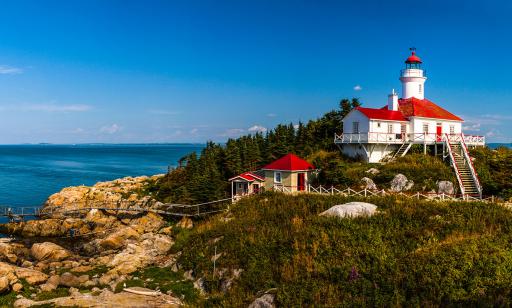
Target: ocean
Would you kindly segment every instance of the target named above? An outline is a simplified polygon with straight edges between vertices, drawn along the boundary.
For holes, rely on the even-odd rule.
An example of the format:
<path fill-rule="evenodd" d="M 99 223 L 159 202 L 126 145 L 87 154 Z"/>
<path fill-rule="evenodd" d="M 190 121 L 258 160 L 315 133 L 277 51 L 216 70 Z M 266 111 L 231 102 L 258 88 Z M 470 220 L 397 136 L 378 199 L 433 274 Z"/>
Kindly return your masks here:
<path fill-rule="evenodd" d="M 169 166 L 176 166 L 179 159 L 190 152 L 198 152 L 205 146 L 200 144 L 100 144 L 68 145 L 43 145 L 0 145 L 0 205 L 18 206 L 38 206 L 44 203 L 47 197 L 67 186 L 83 185 L 92 185 L 99 181 L 107 181 L 128 176 L 154 175 L 167 172 Z"/>

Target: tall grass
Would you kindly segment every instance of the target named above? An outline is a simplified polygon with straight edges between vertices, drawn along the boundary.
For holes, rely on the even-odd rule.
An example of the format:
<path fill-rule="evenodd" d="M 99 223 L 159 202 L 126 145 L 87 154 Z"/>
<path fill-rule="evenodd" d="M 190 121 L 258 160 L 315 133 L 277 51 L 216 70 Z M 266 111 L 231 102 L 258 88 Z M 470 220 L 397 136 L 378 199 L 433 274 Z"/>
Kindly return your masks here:
<path fill-rule="evenodd" d="M 353 305 L 363 306 L 416 305 L 426 306 L 449 305 L 510 304 L 512 269 L 512 252 L 509 247 L 512 240 L 512 212 L 495 204 L 434 202 L 420 201 L 390 197 L 381 197 L 370 199 L 380 209 L 380 214 L 368 218 L 340 219 L 317 216 L 323 211 L 334 205 L 357 199 L 350 197 L 310 195 L 289 196 L 280 194 L 267 193 L 262 195 L 242 200 L 232 207 L 229 221 L 223 217 L 217 216 L 203 222 L 187 235 L 179 261 L 184 270 L 194 269 L 196 276 L 205 278 L 210 297 L 205 304 L 233 306 L 245 306 L 254 299 L 259 291 L 277 287 L 277 303 L 282 306 L 324 306 Z M 226 293 L 220 290 L 226 277 L 214 276 L 212 259 L 215 247 L 222 255 L 216 262 L 217 269 L 243 269 L 242 275 L 234 286 Z"/>

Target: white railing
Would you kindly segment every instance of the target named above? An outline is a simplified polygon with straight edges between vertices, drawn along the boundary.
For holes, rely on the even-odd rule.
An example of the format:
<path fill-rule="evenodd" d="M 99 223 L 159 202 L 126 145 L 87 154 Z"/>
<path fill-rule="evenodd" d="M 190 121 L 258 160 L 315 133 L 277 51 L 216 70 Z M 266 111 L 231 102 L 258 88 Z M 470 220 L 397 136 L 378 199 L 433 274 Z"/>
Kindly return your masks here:
<path fill-rule="evenodd" d="M 367 133 L 349 133 L 335 134 L 334 141 L 336 143 L 373 143 L 396 144 L 407 142 L 418 143 L 425 143 L 430 144 L 442 142 L 444 134 L 452 142 L 459 142 L 463 139 L 466 144 L 473 146 L 481 146 L 485 145 L 485 136 L 477 136 L 458 134 L 448 134 L 426 133 L 411 133 L 407 134 L 399 133 L 397 134 L 369 132 Z"/>
<path fill-rule="evenodd" d="M 444 135 L 444 139 L 446 142 L 448 151 L 452 165 L 453 169 L 454 168 L 457 179 L 458 180 L 460 189 L 463 196 L 465 195 L 465 188 L 462 181 L 456 162 L 453 151 L 452 151 L 450 143 L 454 141 L 449 140 L 451 139 L 449 135 Z"/>
<path fill-rule="evenodd" d="M 477 188 L 480 198 L 482 195 L 482 189 L 478 175 L 475 169 L 467 148 L 465 141 L 465 137 L 463 134 L 463 138 L 461 140 L 462 151 L 464 155 L 464 157 L 469 168 L 474 182 Z"/>
<path fill-rule="evenodd" d="M 320 194 L 331 195 L 353 196 L 366 197 L 389 196 L 401 196 L 412 199 L 422 199 L 444 201 L 462 201 L 497 202 L 501 200 L 491 196 L 483 198 L 479 198 L 471 196 L 459 194 L 432 193 L 426 192 L 425 193 L 419 192 L 414 193 L 400 192 L 394 192 L 383 190 L 370 190 L 368 189 L 356 190 L 349 187 L 344 189 L 337 188 L 333 186 L 318 186 L 308 185 L 306 189 L 300 193 Z M 283 191 L 284 186 L 279 186 L 275 185 L 273 190 L 280 192 L 291 192 L 288 190 Z"/>

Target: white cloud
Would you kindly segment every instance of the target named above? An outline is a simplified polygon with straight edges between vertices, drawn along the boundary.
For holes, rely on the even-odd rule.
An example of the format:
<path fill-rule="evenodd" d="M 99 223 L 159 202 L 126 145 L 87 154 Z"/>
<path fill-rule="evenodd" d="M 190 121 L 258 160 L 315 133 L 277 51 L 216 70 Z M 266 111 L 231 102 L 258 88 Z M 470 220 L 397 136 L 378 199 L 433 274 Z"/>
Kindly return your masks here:
<path fill-rule="evenodd" d="M 156 115 L 176 115 L 180 114 L 180 112 L 171 110 L 152 109 L 151 109 L 147 111 L 149 112 L 148 113 Z"/>
<path fill-rule="evenodd" d="M 272 117 L 270 118 L 275 117 L 278 115 L 274 113 L 269 113 L 268 112 L 267 117 Z"/>
<path fill-rule="evenodd" d="M 23 73 L 23 69 L 20 68 L 3 65 L 0 65 L 0 74 L 19 74 Z"/>
<path fill-rule="evenodd" d="M 253 133 L 263 133 L 267 131 L 267 128 L 264 127 L 259 125 L 255 125 L 251 127 L 247 130 L 250 132 Z"/>
<path fill-rule="evenodd" d="M 111 124 L 113 125 L 104 126 L 100 128 L 100 132 L 103 133 L 110 134 L 114 134 L 118 132 L 123 128 L 116 124 Z"/>
<path fill-rule="evenodd" d="M 196 128 L 194 128 L 190 130 L 190 134 L 194 134 L 193 135 L 198 133 L 198 129 Z"/>
<path fill-rule="evenodd" d="M 71 131 L 73 132 L 71 133 L 76 134 L 81 134 L 85 132 L 85 130 L 81 128 L 77 128 Z"/>
<path fill-rule="evenodd" d="M 353 87 L 353 90 L 357 91 L 361 91 L 362 89 L 363 88 L 359 85 L 357 85 Z"/>
<path fill-rule="evenodd" d="M 472 131 L 477 132 L 481 130 L 481 125 L 482 124 L 478 123 L 467 122 L 466 125 L 463 126 L 463 130 L 470 131 Z"/>
<path fill-rule="evenodd" d="M 241 134 L 245 132 L 245 130 L 240 128 L 231 128 L 233 129 L 229 129 L 222 133 L 220 136 L 225 137 L 237 137 L 241 135 Z"/>

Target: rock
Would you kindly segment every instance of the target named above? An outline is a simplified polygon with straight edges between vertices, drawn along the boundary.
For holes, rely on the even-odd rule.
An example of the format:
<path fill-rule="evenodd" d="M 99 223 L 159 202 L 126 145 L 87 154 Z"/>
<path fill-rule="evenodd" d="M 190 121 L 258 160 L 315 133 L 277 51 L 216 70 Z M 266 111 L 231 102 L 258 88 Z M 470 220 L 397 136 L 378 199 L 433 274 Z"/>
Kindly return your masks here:
<path fill-rule="evenodd" d="M 31 255 L 36 259 L 40 261 L 60 261 L 65 259 L 71 256 L 71 254 L 69 251 L 58 245 L 50 242 L 46 242 L 42 243 L 37 243 L 32 245 L 31 251 Z"/>
<path fill-rule="evenodd" d="M 67 273 L 63 273 L 60 277 L 59 284 L 60 285 L 68 287 L 78 287 L 82 284 L 83 284 L 89 280 L 89 276 L 87 275 L 83 275 L 78 277 L 68 272 L 65 272 Z"/>
<path fill-rule="evenodd" d="M 161 229 L 160 229 L 158 233 L 167 235 L 171 235 L 172 233 L 172 231 L 173 227 L 171 226 L 167 226 L 169 227 L 165 227 Z"/>
<path fill-rule="evenodd" d="M 42 284 L 38 287 L 42 290 L 41 291 L 45 292 L 49 292 L 54 290 L 58 287 L 57 286 L 52 284 L 46 283 Z"/>
<path fill-rule="evenodd" d="M 32 285 L 44 283 L 48 278 L 48 275 L 36 270 L 18 267 L 14 270 L 15 275 L 20 279 L 25 279 L 28 283 Z"/>
<path fill-rule="evenodd" d="M 32 267 L 33 265 L 33 263 L 27 260 L 24 260 L 22 264 L 21 263 L 21 267 L 28 268 Z"/>
<path fill-rule="evenodd" d="M 455 192 L 453 183 L 450 181 L 440 181 L 437 183 L 438 187 L 438 194 L 442 194 L 453 195 Z"/>
<path fill-rule="evenodd" d="M 377 169 L 375 168 L 371 168 L 367 170 L 366 173 L 371 173 L 369 174 L 375 175 L 381 172 Z"/>
<path fill-rule="evenodd" d="M 371 191 L 377 190 L 377 187 L 373 180 L 367 177 L 363 177 L 361 180 L 362 184 L 361 187 L 362 189 L 373 190 Z"/>
<path fill-rule="evenodd" d="M 270 293 L 265 293 L 260 297 L 253 301 L 248 307 L 251 308 L 271 308 L 275 307 L 275 295 Z"/>
<path fill-rule="evenodd" d="M 371 216 L 375 214 L 377 209 L 377 206 L 373 204 L 362 202 L 350 202 L 340 205 L 336 205 L 321 213 L 320 216 L 331 216 L 343 218 L 347 217 L 350 218 L 364 216 Z"/>
<path fill-rule="evenodd" d="M 0 260 L 4 260 L 9 262 L 12 263 L 16 263 L 16 262 L 18 259 L 17 255 L 15 254 L 13 246 L 7 243 L 0 243 Z"/>
<path fill-rule="evenodd" d="M 390 190 L 393 192 L 400 192 L 404 191 L 409 190 L 413 187 L 414 183 L 413 181 L 409 181 L 405 175 L 401 174 L 397 174 L 390 183 Z"/>
<path fill-rule="evenodd" d="M 4 277 L 0 277 L 0 294 L 8 292 L 10 288 L 9 279 L 7 277 L 3 276 Z"/>
<path fill-rule="evenodd" d="M 22 290 L 23 289 L 23 285 L 20 283 L 16 283 L 12 285 L 12 291 L 17 293 L 18 292 Z"/>
<path fill-rule="evenodd" d="M 178 222 L 176 226 L 185 229 L 191 229 L 193 226 L 193 222 L 190 218 L 185 216 Z"/>
<path fill-rule="evenodd" d="M 84 265 L 80 266 L 74 267 L 71 269 L 72 272 L 77 273 L 82 273 L 90 271 L 94 269 L 92 266 Z"/>
<path fill-rule="evenodd" d="M 159 230 L 165 223 L 164 219 L 160 216 L 154 213 L 149 212 L 145 215 L 144 216 L 130 221 L 130 225 L 139 233 L 141 234 L 151 232 L 155 232 Z"/>
<path fill-rule="evenodd" d="M 107 236 L 107 237 L 99 242 L 99 245 L 104 249 L 117 249 L 123 247 L 128 239 L 138 239 L 140 234 L 133 229 L 134 228 L 128 227 L 124 227 Z"/>

